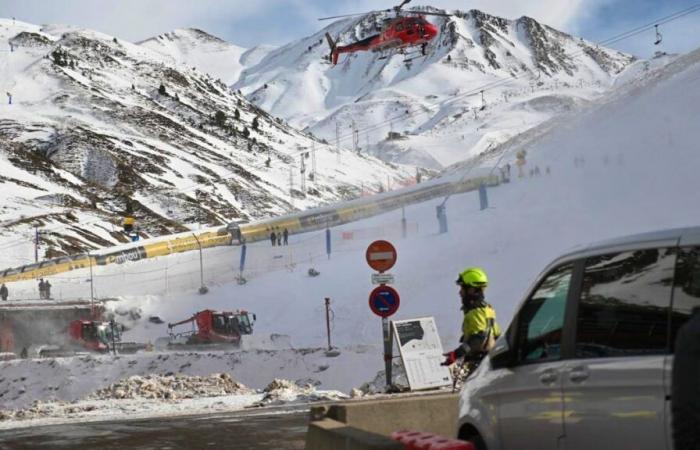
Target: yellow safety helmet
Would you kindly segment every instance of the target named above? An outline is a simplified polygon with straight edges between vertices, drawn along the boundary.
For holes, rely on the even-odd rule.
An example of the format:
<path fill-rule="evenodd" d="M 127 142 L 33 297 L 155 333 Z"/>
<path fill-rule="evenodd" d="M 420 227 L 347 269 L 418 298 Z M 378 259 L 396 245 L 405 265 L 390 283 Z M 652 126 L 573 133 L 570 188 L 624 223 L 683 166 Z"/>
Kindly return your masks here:
<path fill-rule="evenodd" d="M 466 286 L 470 286 L 479 288 L 483 288 L 487 287 L 488 283 L 488 278 L 484 270 L 480 268 L 476 267 L 470 267 L 461 272 L 457 280 L 457 284 Z"/>

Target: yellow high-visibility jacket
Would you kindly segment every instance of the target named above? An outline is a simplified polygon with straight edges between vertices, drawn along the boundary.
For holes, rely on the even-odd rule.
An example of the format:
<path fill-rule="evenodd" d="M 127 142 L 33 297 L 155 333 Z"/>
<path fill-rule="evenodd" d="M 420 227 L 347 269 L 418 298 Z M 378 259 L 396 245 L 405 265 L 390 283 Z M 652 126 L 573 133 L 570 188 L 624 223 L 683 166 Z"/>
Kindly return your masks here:
<path fill-rule="evenodd" d="M 462 326 L 463 338 L 463 342 L 468 343 L 470 338 L 477 337 L 485 338 L 489 336 L 497 338 L 501 335 L 501 331 L 496 319 L 496 315 L 495 311 L 489 304 L 484 305 L 486 306 L 470 309 L 465 312 Z"/>

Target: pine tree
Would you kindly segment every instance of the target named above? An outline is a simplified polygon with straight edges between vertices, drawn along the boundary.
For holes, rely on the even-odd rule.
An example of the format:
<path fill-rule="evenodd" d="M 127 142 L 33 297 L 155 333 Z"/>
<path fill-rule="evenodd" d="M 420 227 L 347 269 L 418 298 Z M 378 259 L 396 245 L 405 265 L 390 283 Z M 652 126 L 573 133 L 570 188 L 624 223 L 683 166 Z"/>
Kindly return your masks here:
<path fill-rule="evenodd" d="M 226 116 L 224 112 L 220 110 L 217 110 L 214 116 L 214 121 L 216 125 L 223 128 L 225 126 L 226 122 Z"/>
<path fill-rule="evenodd" d="M 51 55 L 53 59 L 54 64 L 58 65 L 59 66 L 64 67 L 68 65 L 67 60 L 67 53 L 59 49 L 56 49 Z"/>

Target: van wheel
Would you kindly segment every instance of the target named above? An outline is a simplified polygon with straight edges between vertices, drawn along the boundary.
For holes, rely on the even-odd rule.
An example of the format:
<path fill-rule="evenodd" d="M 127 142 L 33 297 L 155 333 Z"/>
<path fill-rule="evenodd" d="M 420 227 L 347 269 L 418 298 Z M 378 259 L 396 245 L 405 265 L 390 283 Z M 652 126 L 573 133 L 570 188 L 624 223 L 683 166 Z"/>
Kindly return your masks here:
<path fill-rule="evenodd" d="M 482 438 L 476 429 L 466 424 L 460 431 L 458 437 L 461 440 L 471 442 L 474 446 L 476 450 L 488 450 Z"/>

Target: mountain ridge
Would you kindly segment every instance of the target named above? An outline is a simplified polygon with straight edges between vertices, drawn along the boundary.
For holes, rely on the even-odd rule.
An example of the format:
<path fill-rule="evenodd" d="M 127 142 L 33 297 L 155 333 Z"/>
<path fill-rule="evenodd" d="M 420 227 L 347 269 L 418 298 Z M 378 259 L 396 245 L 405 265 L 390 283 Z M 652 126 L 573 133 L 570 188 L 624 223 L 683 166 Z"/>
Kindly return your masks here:
<path fill-rule="evenodd" d="M 32 226 L 54 230 L 42 237 L 42 255 L 49 257 L 124 242 L 127 238 L 121 230 L 121 220 L 129 206 L 133 208 L 142 237 L 185 231 L 194 227 L 224 224 L 232 220 L 250 220 L 359 196 L 363 185 L 378 189 L 377 181 L 398 183 L 416 174 L 413 168 L 386 164 L 374 158 L 332 148 L 255 106 L 214 76 L 172 60 L 165 54 L 99 32 L 63 26 L 38 26 L 1 20 L 0 38 L 18 40 L 13 52 L 0 55 L 1 89 L 12 94 L 12 104 L 0 105 L 0 176 L 0 191 L 6 200 L 0 213 L 0 221 L 7 224 L 0 236 L 0 248 L 6 243 L 24 256 L 32 241 L 17 237 L 31 233 Z"/>
<path fill-rule="evenodd" d="M 513 20 L 505 19 L 475 9 L 468 11 L 454 11 L 450 17 L 425 16 L 440 28 L 440 33 L 427 47 L 428 55 L 406 62 L 397 54 L 383 60 L 380 55 L 367 52 L 341 55 L 339 64 L 335 68 L 322 62 L 329 52 L 323 36 L 327 31 L 342 45 L 377 32 L 391 15 L 380 12 L 339 20 L 313 34 L 272 51 L 256 65 L 243 70 L 240 79 L 233 86 L 243 92 L 249 100 L 274 114 L 331 142 L 335 140 L 337 122 L 340 129 L 340 139 L 344 145 L 351 145 L 356 130 L 363 134 L 356 145 L 388 161 L 418 164 L 433 160 L 432 168 L 438 169 L 479 154 L 494 142 L 502 142 L 556 114 L 514 114 L 510 109 L 486 111 L 493 116 L 512 115 L 508 122 L 526 122 L 520 126 L 497 124 L 478 115 L 485 105 L 489 109 L 499 103 L 526 101 L 553 91 L 574 101 L 595 99 L 607 92 L 617 75 L 635 61 L 634 57 L 573 37 L 526 16 Z M 453 124 L 444 123 L 448 117 L 472 115 L 475 109 L 477 124 L 468 124 L 463 120 Z M 427 149 L 439 145 L 445 134 L 461 136 L 434 152 Z M 388 139 L 390 133 L 400 132 L 406 139 L 399 144 Z M 446 147 L 464 147 L 466 142 L 467 152 L 450 152 Z M 446 12 L 436 8 L 426 7 L 415 11 Z M 478 86 L 484 87 L 485 100 L 479 94 Z M 303 94 L 306 98 L 303 103 L 296 100 Z"/>

